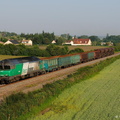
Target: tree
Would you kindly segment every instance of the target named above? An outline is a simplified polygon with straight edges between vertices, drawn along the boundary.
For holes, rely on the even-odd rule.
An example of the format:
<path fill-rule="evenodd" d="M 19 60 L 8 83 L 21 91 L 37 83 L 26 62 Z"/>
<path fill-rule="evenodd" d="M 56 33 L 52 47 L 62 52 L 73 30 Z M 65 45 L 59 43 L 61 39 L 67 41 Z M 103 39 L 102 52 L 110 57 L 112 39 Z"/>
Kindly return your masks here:
<path fill-rule="evenodd" d="M 91 36 L 88 38 L 92 40 L 90 41 L 100 41 L 100 38 L 97 36 Z"/>
<path fill-rule="evenodd" d="M 48 51 L 48 53 L 52 56 L 64 55 L 68 53 L 68 48 L 66 46 L 62 48 L 59 47 L 53 44 L 49 44 L 51 45 L 47 46 L 46 51 Z"/>
<path fill-rule="evenodd" d="M 46 37 L 46 38 L 43 39 L 43 44 L 51 44 L 51 40 Z"/>
<path fill-rule="evenodd" d="M 40 44 L 38 45 L 43 44 L 43 38 L 44 40 L 43 35 L 39 34 L 35 33 L 37 34 L 34 34 L 32 39 L 34 46 L 36 44 Z"/>
<path fill-rule="evenodd" d="M 117 35 L 113 35 L 109 36 L 105 36 L 107 37 L 103 39 L 103 42 L 107 42 L 120 43 L 120 35 L 116 36 Z"/>
<path fill-rule="evenodd" d="M 67 40 L 71 40 L 72 38 L 72 37 L 69 33 L 67 34 L 61 34 L 61 37 L 66 39 Z"/>
<path fill-rule="evenodd" d="M 78 53 L 84 52 L 84 50 L 80 48 L 76 48 L 74 49 L 69 51 L 69 54 Z"/>
<path fill-rule="evenodd" d="M 100 45 L 101 41 L 99 37 L 97 36 L 90 36 L 89 39 L 91 39 L 92 43 L 93 46 Z"/>
<path fill-rule="evenodd" d="M 5 45 L 4 46 L 5 54 L 8 55 L 16 55 L 17 48 L 18 47 L 12 44 L 7 44 Z"/>
<path fill-rule="evenodd" d="M 61 44 L 65 42 L 65 38 L 61 37 L 60 37 L 56 39 L 56 44 L 59 45 L 63 45 Z"/>

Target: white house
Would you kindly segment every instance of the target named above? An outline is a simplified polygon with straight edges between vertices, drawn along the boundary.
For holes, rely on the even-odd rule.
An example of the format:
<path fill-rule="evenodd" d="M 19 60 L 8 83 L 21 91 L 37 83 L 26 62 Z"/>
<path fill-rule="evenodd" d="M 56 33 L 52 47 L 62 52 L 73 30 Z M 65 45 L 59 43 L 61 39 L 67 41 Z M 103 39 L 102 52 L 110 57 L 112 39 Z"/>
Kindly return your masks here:
<path fill-rule="evenodd" d="M 73 45 L 92 45 L 92 43 L 90 39 L 74 39 L 73 42 L 72 46 Z"/>
<path fill-rule="evenodd" d="M 22 43 L 22 44 L 27 45 L 32 45 L 32 43 L 33 45 L 32 40 L 24 40 L 23 38 Z"/>
<path fill-rule="evenodd" d="M 57 42 L 54 40 L 50 43 L 55 44 Z"/>
<path fill-rule="evenodd" d="M 66 41 L 66 42 L 62 44 L 71 45 L 73 44 L 73 41 L 72 40 L 68 40 L 70 41 Z"/>
<path fill-rule="evenodd" d="M 64 44 L 76 46 L 79 45 L 92 45 L 92 43 L 90 39 L 75 39 L 72 41 L 68 41 L 65 43 Z"/>

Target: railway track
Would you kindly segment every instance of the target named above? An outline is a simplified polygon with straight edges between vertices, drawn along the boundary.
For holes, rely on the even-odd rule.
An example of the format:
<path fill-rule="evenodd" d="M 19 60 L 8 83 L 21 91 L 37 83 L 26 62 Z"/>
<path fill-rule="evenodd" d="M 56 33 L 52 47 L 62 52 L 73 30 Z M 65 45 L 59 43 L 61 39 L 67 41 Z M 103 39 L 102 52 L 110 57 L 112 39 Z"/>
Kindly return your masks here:
<path fill-rule="evenodd" d="M 5 85 L 6 84 L 0 85 L 0 100 L 1 100 L 7 96 L 11 95 L 9 94 L 20 92 L 20 91 L 26 93 L 30 91 L 34 91 L 34 90 L 42 88 L 43 86 L 44 85 L 48 83 L 54 82 L 54 81 L 65 78 L 68 75 L 72 73 L 78 69 L 85 66 L 91 65 L 106 59 L 112 57 L 120 55 L 120 53 L 116 53 L 116 54 L 103 58 L 99 59 L 84 63 L 78 65 L 72 66 L 68 68 L 63 69 L 56 71 L 45 74 L 31 78 L 20 81 L 13 83 Z"/>
<path fill-rule="evenodd" d="M 6 86 L 4 84 L 2 85 L 0 85 L 0 87 Z"/>

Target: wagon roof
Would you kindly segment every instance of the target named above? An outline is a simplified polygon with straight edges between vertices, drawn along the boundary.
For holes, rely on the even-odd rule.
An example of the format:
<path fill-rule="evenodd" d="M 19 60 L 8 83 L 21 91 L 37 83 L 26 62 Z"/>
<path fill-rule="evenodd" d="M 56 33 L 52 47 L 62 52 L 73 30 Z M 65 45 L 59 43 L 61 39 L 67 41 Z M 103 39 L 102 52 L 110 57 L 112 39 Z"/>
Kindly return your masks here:
<path fill-rule="evenodd" d="M 0 62 L 2 62 L 3 61 L 7 63 L 11 63 L 15 64 L 27 62 L 37 61 L 41 60 L 39 58 L 32 56 L 30 57 L 23 57 L 17 58 L 5 59 Z"/>
<path fill-rule="evenodd" d="M 96 52 L 94 51 L 90 51 L 88 52 L 83 52 L 79 53 L 69 54 L 57 56 L 48 57 L 44 58 L 41 58 L 41 60 L 44 60 L 53 59 L 65 57 L 76 55 L 85 54 L 93 52 Z"/>
<path fill-rule="evenodd" d="M 54 59 L 64 57 L 75 55 L 79 55 L 79 53 L 75 53 L 73 54 L 69 54 L 56 56 L 49 57 L 41 58 L 41 60 Z"/>
<path fill-rule="evenodd" d="M 88 54 L 86 53 L 92 53 L 96 51 L 86 51 L 88 52 L 83 52 L 78 54 L 86 54 L 84 53 Z"/>
<path fill-rule="evenodd" d="M 41 60 L 53 59 L 59 58 L 59 56 L 51 56 L 53 57 L 49 57 L 41 58 Z"/>

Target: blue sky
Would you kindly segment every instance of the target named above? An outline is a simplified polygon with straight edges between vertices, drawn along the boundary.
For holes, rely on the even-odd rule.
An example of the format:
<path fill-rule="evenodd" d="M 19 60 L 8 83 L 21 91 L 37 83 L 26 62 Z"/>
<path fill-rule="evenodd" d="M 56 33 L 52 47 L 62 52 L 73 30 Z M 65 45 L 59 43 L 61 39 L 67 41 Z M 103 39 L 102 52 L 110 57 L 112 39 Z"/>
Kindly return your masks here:
<path fill-rule="evenodd" d="M 0 0 L 0 31 L 4 31 L 20 33 L 40 33 L 44 30 L 46 32 L 54 32 L 56 36 L 64 33 L 68 33 L 72 35 L 96 35 L 103 36 L 107 34 L 112 35 L 120 35 L 120 0 Z"/>

